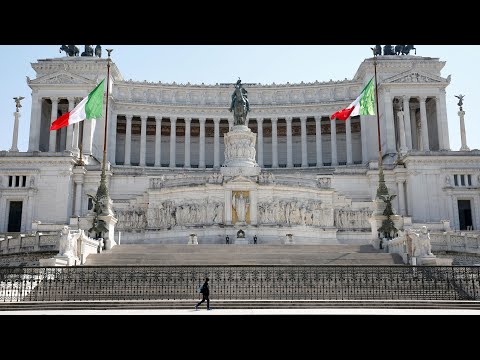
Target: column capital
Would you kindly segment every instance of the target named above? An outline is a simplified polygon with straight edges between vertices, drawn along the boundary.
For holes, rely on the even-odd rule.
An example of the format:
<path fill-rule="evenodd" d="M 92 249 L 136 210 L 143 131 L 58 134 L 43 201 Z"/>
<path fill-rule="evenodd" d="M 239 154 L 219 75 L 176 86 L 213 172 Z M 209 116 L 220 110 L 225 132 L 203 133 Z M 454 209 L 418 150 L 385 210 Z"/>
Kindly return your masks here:
<path fill-rule="evenodd" d="M 291 123 L 293 119 L 293 117 L 291 116 L 286 116 L 285 118 L 286 122 L 290 122 Z"/>
<path fill-rule="evenodd" d="M 219 124 L 221 119 L 220 117 L 214 117 L 213 120 L 214 124 Z"/>
<path fill-rule="evenodd" d="M 133 115 L 131 114 L 126 114 L 125 117 L 126 115 L 126 119 L 131 121 L 133 117 Z"/>
<path fill-rule="evenodd" d="M 320 115 L 315 115 L 314 118 L 316 122 L 320 122 L 322 118 L 322 116 Z"/>
<path fill-rule="evenodd" d="M 170 121 L 172 122 L 176 122 L 177 118 L 177 117 L 170 116 Z"/>
<path fill-rule="evenodd" d="M 185 117 L 184 120 L 185 123 L 190 123 L 192 119 L 191 117 Z"/>
<path fill-rule="evenodd" d="M 74 97 L 68 97 L 67 99 L 69 103 L 73 103 L 74 102 L 76 98 Z"/>
<path fill-rule="evenodd" d="M 256 118 L 257 124 L 262 124 L 264 120 L 263 118 Z"/>
<path fill-rule="evenodd" d="M 56 103 L 58 104 L 59 98 L 58 97 L 50 97 L 50 100 L 52 101 L 52 105 L 54 103 Z"/>
<path fill-rule="evenodd" d="M 302 122 L 306 121 L 307 120 L 307 116 L 301 116 L 299 117 Z"/>
<path fill-rule="evenodd" d="M 201 117 L 200 119 L 199 117 L 199 122 L 201 123 L 205 123 L 206 122 L 206 118 L 205 117 Z"/>
<path fill-rule="evenodd" d="M 272 117 L 271 120 L 272 124 L 273 122 L 277 123 L 278 122 L 278 118 L 276 117 Z"/>
<path fill-rule="evenodd" d="M 420 102 L 422 103 L 423 102 L 424 104 L 427 98 L 427 96 L 422 96 L 424 95 L 418 97 Z"/>
<path fill-rule="evenodd" d="M 406 102 L 410 101 L 411 96 L 409 95 L 403 95 L 402 97 L 404 102 Z"/>
<path fill-rule="evenodd" d="M 138 115 L 138 116 L 143 123 L 143 120 L 148 118 L 147 117 L 146 115 Z"/>

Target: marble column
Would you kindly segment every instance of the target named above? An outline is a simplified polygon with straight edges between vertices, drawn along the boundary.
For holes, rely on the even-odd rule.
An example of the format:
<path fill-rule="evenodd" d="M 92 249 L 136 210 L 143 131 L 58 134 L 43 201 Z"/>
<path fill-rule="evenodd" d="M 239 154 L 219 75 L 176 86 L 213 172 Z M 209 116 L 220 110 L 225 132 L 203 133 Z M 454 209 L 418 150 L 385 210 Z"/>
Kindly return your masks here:
<path fill-rule="evenodd" d="M 394 121 L 393 104 L 392 99 L 390 93 L 385 91 L 384 93 L 385 119 L 385 126 L 384 133 L 380 135 L 386 137 L 386 149 L 383 149 L 383 153 L 396 153 L 395 132 Z"/>
<path fill-rule="evenodd" d="M 112 111 L 111 112 L 109 118 L 109 138 L 107 146 L 108 146 L 109 158 L 110 163 L 113 165 L 117 164 L 116 163 L 116 149 L 117 127 L 117 114 Z"/>
<path fill-rule="evenodd" d="M 19 120 L 20 116 L 21 116 L 19 112 L 16 111 L 13 113 L 14 117 L 14 126 L 12 140 L 12 145 L 9 151 L 12 152 L 18 152 L 18 146 L 17 148 L 18 140 L 18 132 Z"/>
<path fill-rule="evenodd" d="M 316 132 L 316 166 L 319 167 L 323 166 L 322 151 L 321 129 L 321 116 L 315 116 Z"/>
<path fill-rule="evenodd" d="M 29 141 L 28 152 L 37 151 L 39 150 L 40 136 L 40 130 L 42 99 L 39 95 L 35 89 L 32 93 L 32 104 L 31 113 L 30 128 Z"/>
<path fill-rule="evenodd" d="M 287 134 L 287 168 L 293 168 L 293 157 L 292 150 L 293 152 L 292 137 L 292 117 L 286 117 L 286 124 L 287 130 L 286 128 Z"/>
<path fill-rule="evenodd" d="M 278 149 L 277 132 L 277 128 L 278 118 L 271 118 L 272 130 L 272 168 L 278 168 Z"/>
<path fill-rule="evenodd" d="M 142 166 L 146 166 L 146 135 L 147 121 L 147 117 L 143 115 L 140 115 L 141 128 L 140 143 L 140 161 L 139 165 Z"/>
<path fill-rule="evenodd" d="M 60 130 L 56 130 L 52 131 L 49 131 L 49 152 L 56 152 L 56 143 L 57 131 L 59 131 Z M 51 123 L 53 123 L 58 117 L 58 98 L 51 98 L 52 104 L 51 119 Z"/>
<path fill-rule="evenodd" d="M 199 168 L 204 168 L 206 167 L 205 162 L 205 128 L 206 118 L 199 118 L 200 130 L 200 134 L 199 155 Z"/>
<path fill-rule="evenodd" d="M 430 150 L 429 145 L 429 140 L 428 127 L 426 109 L 426 96 L 422 96 L 418 99 L 420 100 L 420 105 L 421 129 L 422 139 L 423 151 L 428 151 Z"/>
<path fill-rule="evenodd" d="M 74 124 L 71 125 L 67 126 L 66 148 L 66 150 L 70 151 L 74 149 L 73 145 L 74 129 L 75 131 Z M 69 112 L 73 110 L 74 106 L 75 99 L 73 97 L 69 97 L 68 99 L 67 97 L 68 103 L 68 110 Z"/>
<path fill-rule="evenodd" d="M 445 149 L 444 143 L 443 132 L 442 116 L 441 112 L 442 112 L 440 101 L 440 96 L 436 94 L 435 99 L 436 114 L 437 128 L 438 140 L 439 146 L 439 150 Z"/>
<path fill-rule="evenodd" d="M 257 144 L 257 162 L 260 167 L 264 167 L 264 163 L 263 154 L 264 154 L 263 149 L 263 143 L 264 145 L 263 138 L 263 118 L 257 118 L 257 137 L 258 135 Z"/>
<path fill-rule="evenodd" d="M 410 96 L 404 95 L 403 97 L 403 101 L 404 123 L 404 127 L 406 135 L 406 144 L 407 150 L 411 150 L 412 148 L 412 133 L 411 128 L 410 107 Z"/>
<path fill-rule="evenodd" d="M 411 125 L 412 135 L 412 149 L 421 150 L 419 146 L 420 141 L 418 137 L 418 132 L 416 114 L 416 108 L 412 106 L 410 109 L 410 116 L 411 122 L 410 120 Z"/>
<path fill-rule="evenodd" d="M 458 111 L 458 115 L 460 118 L 460 126 L 461 142 L 461 146 L 460 151 L 470 151 L 470 149 L 467 145 L 466 138 L 466 134 L 464 120 L 465 111 L 461 110 L 462 111 Z"/>
<path fill-rule="evenodd" d="M 249 120 L 251 119 L 247 118 L 245 122 L 245 126 L 247 126 L 248 128 L 249 124 Z"/>
<path fill-rule="evenodd" d="M 72 150 L 73 150 L 77 152 L 79 151 L 79 147 L 80 131 L 80 123 L 76 123 L 72 125 L 73 129 L 72 140 Z M 79 102 L 77 98 L 74 98 L 74 103 L 73 101 L 74 107 L 79 103 L 77 102 Z"/>
<path fill-rule="evenodd" d="M 351 125 L 351 117 L 348 117 L 346 121 L 345 127 L 346 129 L 346 148 L 347 162 L 346 160 L 347 165 L 349 165 L 353 164 L 352 144 Z"/>
<path fill-rule="evenodd" d="M 399 209 L 400 215 L 406 215 L 405 202 L 405 201 L 404 181 L 400 180 L 398 181 L 397 182 L 398 189 Z"/>
<path fill-rule="evenodd" d="M 220 118 L 215 118 L 213 119 L 214 123 L 214 168 L 216 168 L 216 169 L 220 167 L 219 158 L 219 151 L 220 147 L 219 138 L 219 130 Z"/>
<path fill-rule="evenodd" d="M 155 138 L 155 161 L 154 166 L 156 167 L 160 167 L 161 165 L 161 126 L 162 118 L 163 117 L 159 116 L 155 118 L 156 123 Z"/>
<path fill-rule="evenodd" d="M 175 117 L 170 117 L 171 128 L 170 131 L 170 156 L 169 167 L 171 168 L 175 168 L 176 166 L 176 122 L 177 118 Z"/>
<path fill-rule="evenodd" d="M 232 130 L 232 129 L 234 125 L 234 120 L 232 119 L 228 119 L 229 127 L 229 131 Z"/>
<path fill-rule="evenodd" d="M 405 126 L 404 115 L 404 111 L 401 110 L 397 112 L 399 130 L 400 142 L 400 153 L 403 155 L 407 153 L 406 140 Z"/>
<path fill-rule="evenodd" d="M 133 115 L 128 115 L 127 113 L 126 118 L 126 129 L 125 146 L 124 165 L 126 165 L 130 166 L 131 164 L 131 137 L 132 121 Z"/>
<path fill-rule="evenodd" d="M 446 102 L 446 98 L 445 89 L 441 89 L 439 97 L 440 101 L 441 115 L 441 127 L 443 131 L 443 149 L 448 150 L 450 150 L 449 139 L 448 124 L 447 115 Z"/>
<path fill-rule="evenodd" d="M 301 125 L 301 151 L 302 159 L 301 166 L 304 167 L 308 167 L 307 148 L 307 130 L 306 125 L 307 117 L 300 117 Z"/>
<path fill-rule="evenodd" d="M 191 149 L 190 151 L 191 133 L 191 118 L 186 118 L 184 119 L 185 123 L 185 148 L 184 167 L 186 168 L 190 168 L 191 166 L 191 160 L 190 155 Z"/>
<path fill-rule="evenodd" d="M 81 182 L 76 182 L 75 199 L 75 216 L 81 216 L 81 204 L 83 187 L 83 183 Z"/>
<path fill-rule="evenodd" d="M 372 120 L 367 120 L 364 115 L 360 115 L 361 138 L 362 158 L 362 164 L 367 164 L 369 160 L 368 157 L 368 153 L 367 134 L 367 127 L 366 123 Z M 375 127 L 375 134 L 377 134 L 377 130 Z M 377 159 L 378 157 L 378 150 L 377 153 Z M 377 125 L 378 124 L 373 125 L 376 127 Z"/>
<path fill-rule="evenodd" d="M 338 166 L 337 153 L 336 131 L 336 119 L 334 119 L 330 121 L 331 127 L 331 166 Z"/>

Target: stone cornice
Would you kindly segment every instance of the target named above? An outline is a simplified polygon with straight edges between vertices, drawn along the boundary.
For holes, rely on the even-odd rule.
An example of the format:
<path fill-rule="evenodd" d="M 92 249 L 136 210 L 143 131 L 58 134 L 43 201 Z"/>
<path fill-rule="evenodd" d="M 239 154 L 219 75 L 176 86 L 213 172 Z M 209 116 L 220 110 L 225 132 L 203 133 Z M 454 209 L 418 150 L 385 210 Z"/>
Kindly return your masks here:
<path fill-rule="evenodd" d="M 61 57 L 63 58 L 39 59 L 37 63 L 31 63 L 32 68 L 34 69 L 38 76 L 42 76 L 46 74 L 51 74 L 60 71 L 66 71 L 71 73 L 80 74 L 92 79 L 101 74 L 104 78 L 107 67 L 107 59 L 103 58 L 89 57 Z M 115 81 L 120 81 L 124 80 L 115 63 L 112 62 L 110 68 L 110 74 Z"/>
<path fill-rule="evenodd" d="M 152 116 L 173 117 L 182 118 L 187 117 L 196 119 L 202 117 L 213 118 L 217 117 L 224 118 L 231 118 L 232 114 L 228 110 L 228 105 L 220 106 L 213 106 L 204 105 L 200 106 L 188 105 L 178 105 L 172 104 L 168 105 L 156 104 L 141 104 L 121 103 L 116 101 L 112 110 L 118 115 Z M 302 116 L 329 116 L 336 111 L 349 105 L 351 100 L 338 102 L 307 104 L 283 105 L 253 105 L 249 113 L 248 118 L 255 118 L 259 117 L 266 118 L 277 117 L 282 118 L 289 117 L 298 118 Z"/>
<path fill-rule="evenodd" d="M 60 156 L 56 154 L 50 154 L 47 156 L 42 156 L 40 152 L 35 152 L 15 153 L 15 156 L 8 156 L 12 154 L 2 151 L 0 154 L 0 168 L 8 167 L 9 169 L 12 165 L 20 167 L 24 167 L 26 165 L 30 166 L 32 165 L 41 167 L 44 166 L 56 166 L 71 167 L 75 164 L 76 160 L 74 157 L 64 156 Z M 6 153 L 6 155 L 2 154 Z"/>
<path fill-rule="evenodd" d="M 229 107 L 231 99 L 232 87 L 213 87 L 185 85 L 184 87 L 157 85 L 149 83 L 118 83 L 114 84 L 112 95 L 114 100 L 119 103 L 131 103 L 188 106 L 188 105 L 201 106 L 222 106 Z M 361 90 L 361 83 L 346 82 L 337 84 L 320 86 L 315 85 L 299 87 L 277 87 L 273 88 L 259 87 L 247 87 L 249 100 L 252 107 L 259 106 L 263 104 L 279 106 L 293 104 L 312 104 L 325 102 L 350 101 L 356 98 Z"/>
<path fill-rule="evenodd" d="M 30 168 L 6 168 L 2 167 L 2 165 L 0 162 L 1 174 L 2 175 L 29 175 L 36 174 L 40 173 L 40 169 Z"/>
<path fill-rule="evenodd" d="M 446 63 L 445 61 L 439 61 L 439 58 L 435 58 L 409 55 L 390 55 L 386 56 L 377 56 L 377 71 L 380 75 L 381 73 L 402 72 L 415 68 L 420 70 L 423 69 L 430 73 L 440 73 Z M 367 73 L 373 72 L 373 57 L 365 59 L 359 67 L 353 78 L 354 81 L 362 81 Z"/>

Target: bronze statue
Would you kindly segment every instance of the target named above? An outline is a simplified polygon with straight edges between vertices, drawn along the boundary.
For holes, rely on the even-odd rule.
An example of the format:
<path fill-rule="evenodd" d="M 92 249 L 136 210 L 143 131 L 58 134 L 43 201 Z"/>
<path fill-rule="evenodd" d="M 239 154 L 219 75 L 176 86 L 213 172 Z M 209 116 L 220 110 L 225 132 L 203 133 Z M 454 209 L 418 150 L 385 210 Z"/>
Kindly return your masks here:
<path fill-rule="evenodd" d="M 383 49 L 383 55 L 395 55 L 395 53 L 394 49 L 392 45 L 385 45 Z"/>
<path fill-rule="evenodd" d="M 101 58 L 101 55 L 102 49 L 100 45 L 96 45 L 95 50 L 95 56 L 99 58 Z"/>
<path fill-rule="evenodd" d="M 385 237 L 385 238 L 390 239 L 394 238 L 394 235 L 399 231 L 394 225 L 393 221 L 391 220 L 391 216 L 395 214 L 391 202 L 397 196 L 394 194 L 390 195 L 389 194 L 385 195 L 378 195 L 386 204 L 385 210 L 382 214 L 388 218 L 382 221 L 382 226 L 377 231 Z"/>
<path fill-rule="evenodd" d="M 246 121 L 246 116 L 250 110 L 249 101 L 247 97 L 247 90 L 243 88 L 240 77 L 235 85 L 235 89 L 232 95 L 231 105 L 229 109 L 230 112 L 234 111 L 234 125 L 245 125 Z"/>
<path fill-rule="evenodd" d="M 404 45 L 401 53 L 403 55 L 409 55 L 409 53 L 411 50 L 415 50 L 415 56 L 416 54 L 416 47 L 415 49 L 414 45 Z"/>
<path fill-rule="evenodd" d="M 16 106 L 16 112 L 19 112 L 19 108 L 22 107 L 21 103 L 19 102 L 25 98 L 25 97 L 20 96 L 18 97 L 14 97 L 13 99 L 15 100 Z"/>
<path fill-rule="evenodd" d="M 84 53 L 83 51 L 81 55 L 83 58 L 83 56 L 87 56 L 92 57 L 94 52 L 94 51 L 91 45 L 84 45 L 85 47 Z"/>
<path fill-rule="evenodd" d="M 71 57 L 80 55 L 79 54 L 79 48 L 74 45 L 61 45 L 59 52 L 61 53 L 63 50 L 66 54 L 66 55 Z"/>
<path fill-rule="evenodd" d="M 383 48 L 383 55 L 409 55 L 409 54 L 411 50 L 415 50 L 415 56 L 416 54 L 416 48 L 412 45 L 397 45 L 394 47 L 391 45 L 385 45 Z M 382 54 L 382 50 L 381 45 L 376 45 L 375 48 L 371 48 L 374 52 L 374 56 L 376 55 L 380 55 Z"/>
<path fill-rule="evenodd" d="M 464 95 L 461 94 L 457 95 L 453 95 L 459 99 L 459 101 L 457 105 L 461 108 L 459 109 L 462 109 L 463 103 L 463 98 L 466 96 Z"/>

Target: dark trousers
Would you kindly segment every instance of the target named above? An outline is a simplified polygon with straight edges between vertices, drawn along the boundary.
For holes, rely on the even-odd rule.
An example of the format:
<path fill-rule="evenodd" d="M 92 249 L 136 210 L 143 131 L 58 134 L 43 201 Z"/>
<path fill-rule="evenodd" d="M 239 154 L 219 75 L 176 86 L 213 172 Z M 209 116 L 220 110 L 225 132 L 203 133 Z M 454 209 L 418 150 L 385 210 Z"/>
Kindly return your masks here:
<path fill-rule="evenodd" d="M 210 308 L 209 303 L 209 296 L 207 295 L 203 295 L 203 297 L 201 301 L 197 303 L 196 307 L 200 306 L 206 299 L 207 302 L 207 309 L 209 309 Z"/>

